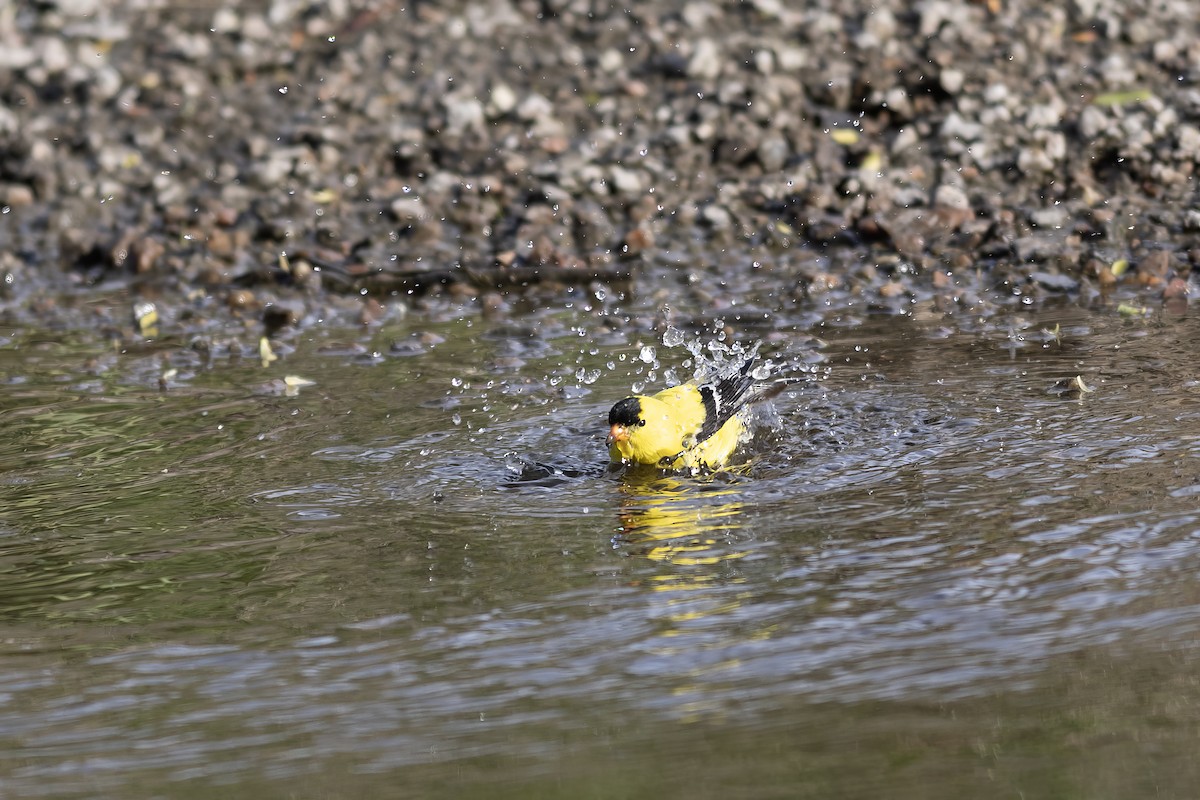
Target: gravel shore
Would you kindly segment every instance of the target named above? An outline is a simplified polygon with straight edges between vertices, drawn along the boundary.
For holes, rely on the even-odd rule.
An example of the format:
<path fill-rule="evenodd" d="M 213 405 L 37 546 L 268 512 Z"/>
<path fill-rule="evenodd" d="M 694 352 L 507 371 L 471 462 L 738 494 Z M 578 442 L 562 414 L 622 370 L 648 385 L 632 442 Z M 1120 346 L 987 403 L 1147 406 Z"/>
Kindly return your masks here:
<path fill-rule="evenodd" d="M 63 298 L 108 289 L 156 301 L 167 315 L 245 313 L 315 298 L 352 311 L 438 292 L 501 310 L 532 285 L 628 286 L 681 270 L 719 306 L 722 285 L 766 274 L 764 295 L 791 303 L 854 297 L 893 313 L 933 298 L 945 308 L 1064 295 L 1101 296 L 1117 283 L 1151 296 L 1185 297 L 1200 247 L 1194 171 L 1200 155 L 1200 28 L 1191 3 L 1082 0 L 1057 6 L 1009 0 L 978 2 L 647 2 L 629 6 L 573 0 L 428 3 L 355 0 L 251 3 L 63 0 L 0 8 L 0 319 L 63 321 Z"/>

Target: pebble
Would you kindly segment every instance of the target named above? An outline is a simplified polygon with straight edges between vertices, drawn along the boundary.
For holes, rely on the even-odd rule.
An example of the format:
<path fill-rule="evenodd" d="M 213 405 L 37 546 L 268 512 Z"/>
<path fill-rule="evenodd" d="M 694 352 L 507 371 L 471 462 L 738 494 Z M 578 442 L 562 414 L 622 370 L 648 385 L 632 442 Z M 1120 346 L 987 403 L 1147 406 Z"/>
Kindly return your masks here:
<path fill-rule="evenodd" d="M 962 90 L 965 79 L 964 73 L 959 70 L 951 68 L 947 68 L 942 70 L 939 76 L 939 83 L 946 92 L 951 95 L 956 95 Z"/>
<path fill-rule="evenodd" d="M 1059 292 L 1074 292 L 1078 287 L 1078 281 L 1071 277 L 1060 273 L 1041 271 L 1032 272 L 1031 278 L 1042 287 L 1049 290 Z"/>
<path fill-rule="evenodd" d="M 718 230 L 726 230 L 732 226 L 732 217 L 728 211 L 723 207 L 714 203 L 705 206 L 701 213 L 701 218 L 711 227 Z"/>
<path fill-rule="evenodd" d="M 140 274 L 150 273 L 155 270 L 160 259 L 166 251 L 165 246 L 156 238 L 149 236 L 140 236 L 132 243 L 130 255 L 136 272 Z"/>
<path fill-rule="evenodd" d="M 756 150 L 757 159 L 765 171 L 770 173 L 782 170 L 791 154 L 791 148 L 787 140 L 782 134 L 775 132 L 767 132 L 759 143 Z"/>
<path fill-rule="evenodd" d="M 254 310 L 259 307 L 258 299 L 252 291 L 244 289 L 229 291 L 226 300 L 226 305 L 231 309 L 237 311 Z"/>
<path fill-rule="evenodd" d="M 609 168 L 609 179 L 616 192 L 625 195 L 640 194 L 645 188 L 645 183 L 637 171 L 614 165 Z"/>
<path fill-rule="evenodd" d="M 482 103 L 474 96 L 460 95 L 448 95 L 443 101 L 446 114 L 446 132 L 452 135 L 461 135 L 469 131 L 476 132 L 482 131 L 485 119 L 485 111 Z"/>
<path fill-rule="evenodd" d="M 12 208 L 21 208 L 33 204 L 35 199 L 33 191 L 31 187 L 21 184 L 11 184 L 0 188 L 0 206 L 6 206 Z"/>
<path fill-rule="evenodd" d="M 968 210 L 971 206 L 967 195 L 960 187 L 949 184 L 942 184 L 937 187 L 934 196 L 934 204 L 943 207 L 962 210 Z"/>
<path fill-rule="evenodd" d="M 720 49 L 716 42 L 709 38 L 700 38 L 694 43 L 692 55 L 687 63 L 686 72 L 689 77 L 702 80 L 714 80 L 720 75 L 722 60 Z"/>
<path fill-rule="evenodd" d="M 27 5 L 19 15 L 0 14 L 0 64 L 5 80 L 0 231 L 14 252 L 44 254 L 68 268 L 36 272 L 51 282 L 149 273 L 181 282 L 180 298 L 204 280 L 237 311 L 281 293 L 354 292 L 362 275 L 446 270 L 451 293 L 468 299 L 479 291 L 461 271 L 500 263 L 603 267 L 623 259 L 672 267 L 676 258 L 695 263 L 696 294 L 733 300 L 721 285 L 771 247 L 772 256 L 819 247 L 825 264 L 807 290 L 897 298 L 936 287 L 932 266 L 978 265 L 980 295 L 991 285 L 1028 285 L 1031 261 L 1038 290 L 1067 292 L 1089 256 L 1088 277 L 1105 283 L 1105 264 L 1125 257 L 1164 286 L 1188 252 L 1200 252 L 1200 217 L 1191 196 L 1200 154 L 1200 91 L 1177 78 L 1195 58 L 1188 4 L 1155 4 L 1130 16 L 1111 3 L 1087 4 L 1102 52 L 1062 38 L 1073 27 L 1067 11 L 1050 6 L 1027 20 L 1007 5 L 928 0 L 913 6 L 886 0 L 854 15 L 840 7 L 761 0 L 741 6 L 700 0 L 674 5 L 652 0 L 633 14 L 564 1 L 530 28 L 522 4 L 417 5 L 399 27 L 380 24 L 379 12 L 354 3 L 324 4 L 317 15 L 301 3 L 225 4 L 192 16 L 169 4 L 117 5 L 75 0 Z M 294 282 L 252 265 L 272 264 L 282 250 L 293 254 Z M 487 290 L 477 303 L 496 315 L 518 305 Z M 7 303 L 34 303 L 23 282 L 5 289 Z M 891 258 L 913 266 L 911 273 L 863 269 Z M 101 40 L 120 43 L 120 58 L 97 46 Z"/>
<path fill-rule="evenodd" d="M 518 98 L 515 91 L 505 83 L 499 83 L 492 86 L 487 110 L 489 117 L 493 118 L 505 115 L 513 111 L 516 107 Z"/>

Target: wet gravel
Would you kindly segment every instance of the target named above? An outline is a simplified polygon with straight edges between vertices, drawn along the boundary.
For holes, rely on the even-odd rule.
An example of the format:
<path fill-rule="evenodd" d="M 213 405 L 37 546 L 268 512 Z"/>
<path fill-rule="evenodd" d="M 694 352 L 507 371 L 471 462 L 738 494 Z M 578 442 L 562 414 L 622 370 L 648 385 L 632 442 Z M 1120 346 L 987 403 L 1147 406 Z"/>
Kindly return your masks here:
<path fill-rule="evenodd" d="M 97 316 L 127 324 L 132 301 L 151 299 L 165 320 L 285 317 L 284 323 L 345 313 L 370 323 L 437 295 L 502 314 L 530 295 L 581 285 L 615 298 L 623 292 L 720 311 L 735 293 L 760 305 L 854 303 L 896 314 L 927 306 L 940 313 L 1065 296 L 1103 302 L 1115 288 L 1185 303 L 1200 247 L 1194 171 L 1200 155 L 1200 29 L 1191 3 L 1084 0 L 1056 5 L 1011 0 L 895 2 L 647 2 L 625 5 L 573 0 L 428 3 L 391 0 L 220 2 L 50 0 L 0 8 L 0 321 L 75 324 Z"/>

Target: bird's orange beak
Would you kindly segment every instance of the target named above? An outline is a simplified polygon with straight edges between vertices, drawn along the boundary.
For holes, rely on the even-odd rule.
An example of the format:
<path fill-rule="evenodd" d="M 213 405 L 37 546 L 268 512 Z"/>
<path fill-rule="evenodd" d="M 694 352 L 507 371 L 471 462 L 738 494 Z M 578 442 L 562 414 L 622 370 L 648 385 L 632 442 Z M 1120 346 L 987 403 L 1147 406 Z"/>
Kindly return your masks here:
<path fill-rule="evenodd" d="M 611 426 L 609 434 L 606 441 L 608 446 L 612 446 L 615 442 L 627 442 L 629 439 L 629 430 L 623 425 L 615 424 Z"/>

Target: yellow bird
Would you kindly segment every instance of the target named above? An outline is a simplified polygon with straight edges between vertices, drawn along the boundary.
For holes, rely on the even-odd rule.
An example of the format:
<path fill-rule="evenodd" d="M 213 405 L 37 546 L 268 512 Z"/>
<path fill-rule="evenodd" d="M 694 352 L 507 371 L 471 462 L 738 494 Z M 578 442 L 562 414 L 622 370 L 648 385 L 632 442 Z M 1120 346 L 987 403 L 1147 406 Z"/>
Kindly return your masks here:
<path fill-rule="evenodd" d="M 651 465 L 666 469 L 717 469 L 728 461 L 747 432 L 743 411 L 749 401 L 758 397 L 753 369 L 757 359 L 757 344 L 738 360 L 707 376 L 670 388 L 651 396 L 635 396 L 624 398 L 613 406 L 608 417 L 610 429 L 607 441 L 613 463 Z"/>

